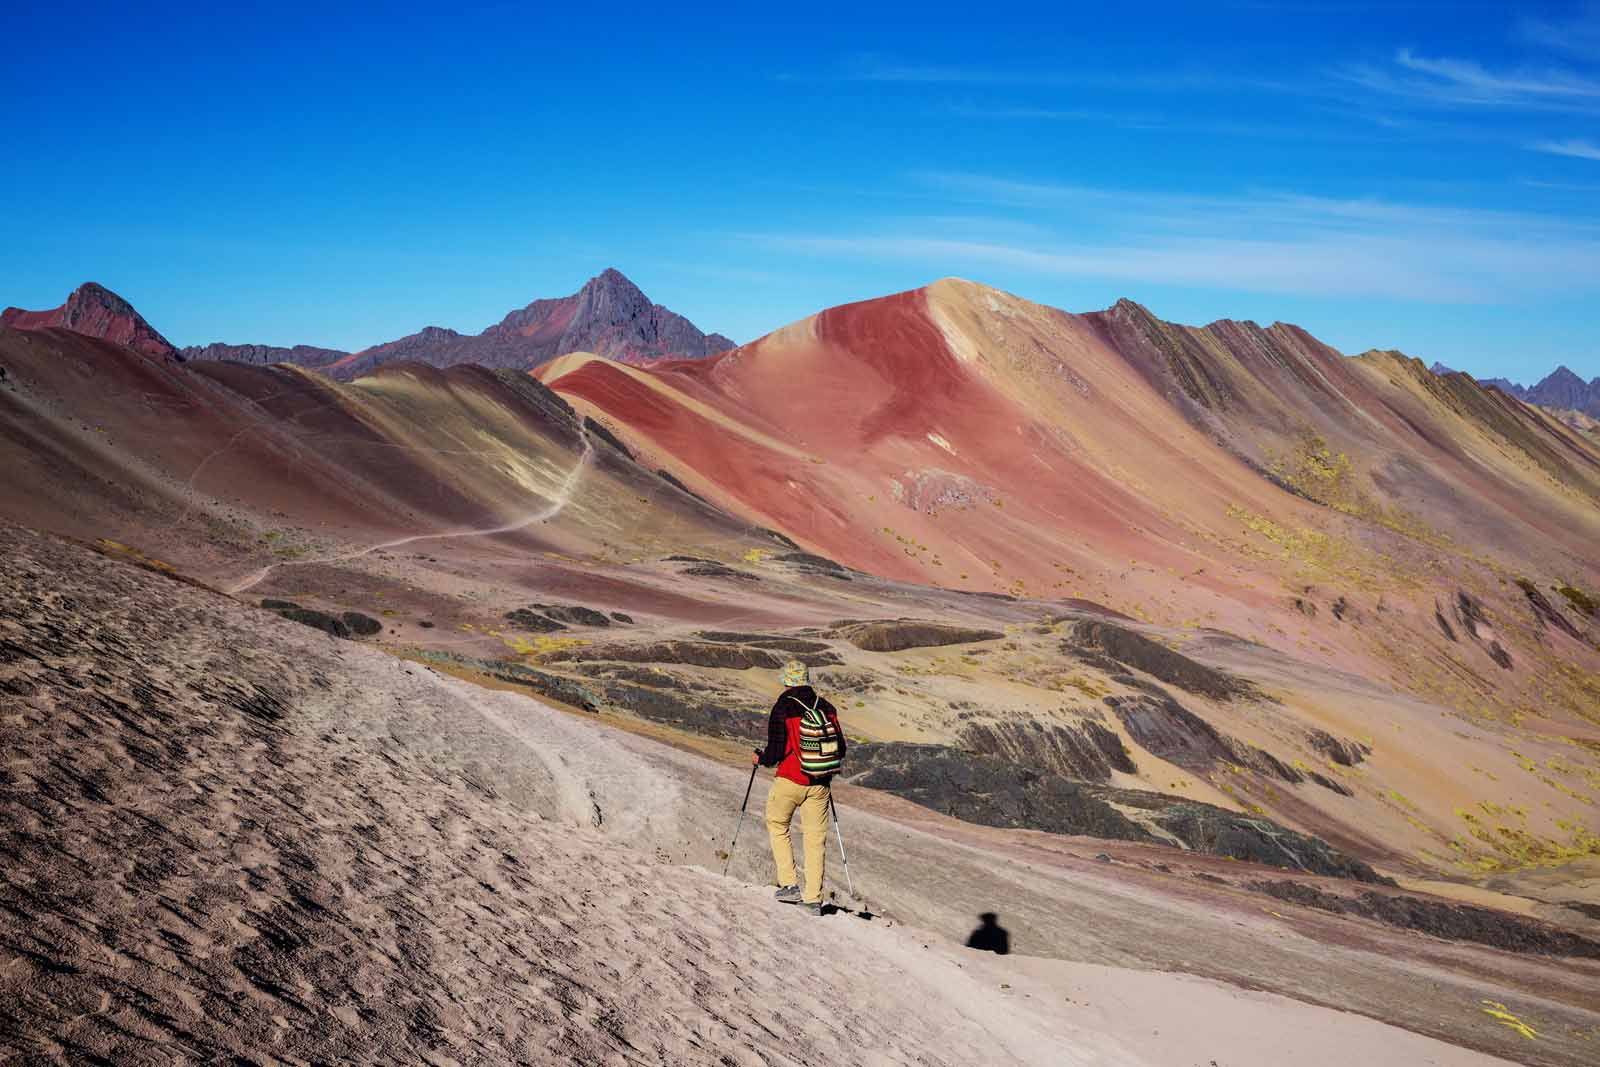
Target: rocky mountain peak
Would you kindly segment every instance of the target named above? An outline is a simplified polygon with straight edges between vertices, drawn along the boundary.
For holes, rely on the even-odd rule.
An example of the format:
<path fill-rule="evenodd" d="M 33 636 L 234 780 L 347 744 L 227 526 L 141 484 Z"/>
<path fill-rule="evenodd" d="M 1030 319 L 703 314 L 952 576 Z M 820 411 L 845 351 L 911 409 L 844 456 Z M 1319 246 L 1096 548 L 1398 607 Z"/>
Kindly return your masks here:
<path fill-rule="evenodd" d="M 178 350 L 137 312 L 129 302 L 99 283 L 85 282 L 72 291 L 62 306 L 44 311 L 30 311 L 11 306 L 0 313 L 0 326 L 24 330 L 60 328 L 125 346 L 147 356 L 163 359 L 179 359 Z"/>

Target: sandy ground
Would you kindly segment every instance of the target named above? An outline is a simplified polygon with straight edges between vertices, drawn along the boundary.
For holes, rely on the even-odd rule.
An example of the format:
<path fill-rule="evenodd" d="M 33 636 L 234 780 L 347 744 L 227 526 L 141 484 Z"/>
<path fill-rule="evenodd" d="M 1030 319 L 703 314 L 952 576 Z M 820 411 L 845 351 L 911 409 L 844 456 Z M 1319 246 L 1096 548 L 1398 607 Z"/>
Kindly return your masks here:
<path fill-rule="evenodd" d="M 891 918 L 809 917 L 771 901 L 758 870 L 759 831 L 747 825 L 732 879 L 679 862 L 720 842 L 729 768 L 548 709 L 518 694 L 493 693 L 27 532 L 0 530 L 0 834 L 0 1061 L 117 1064 L 235 1063 L 1182 1064 L 1504 1063 L 1367 1018 L 1190 976 L 971 952 L 911 919 L 919 892 L 966 911 L 985 882 L 980 849 L 852 807 L 849 827 L 858 870 Z M 1579 1062 L 1570 1037 L 1539 1037 L 1535 1062 Z M 1462 1005 L 1461 1026 L 1483 1026 L 1489 1043 L 1504 1029 L 1475 1005 Z M 1140 941 L 1158 930 L 1099 931 L 1107 940 Z M 937 867 L 926 841 L 957 859 Z"/>

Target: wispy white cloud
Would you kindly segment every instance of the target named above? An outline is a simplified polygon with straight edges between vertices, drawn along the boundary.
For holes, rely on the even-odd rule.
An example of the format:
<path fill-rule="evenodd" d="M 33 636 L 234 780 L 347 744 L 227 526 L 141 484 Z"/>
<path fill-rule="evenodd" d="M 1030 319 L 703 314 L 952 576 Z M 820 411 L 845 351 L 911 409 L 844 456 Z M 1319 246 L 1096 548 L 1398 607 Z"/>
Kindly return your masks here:
<path fill-rule="evenodd" d="M 1588 140 L 1574 138 L 1560 141 L 1546 140 L 1535 142 L 1528 146 L 1530 150 L 1588 160 L 1600 161 L 1600 146 Z"/>
<path fill-rule="evenodd" d="M 1432 76 L 1441 82 L 1489 98 L 1540 96 L 1591 98 L 1600 97 L 1600 82 L 1565 70 L 1552 69 L 1498 73 L 1491 72 L 1475 61 L 1449 58 L 1428 58 L 1414 54 L 1410 49 L 1400 49 L 1394 61 L 1405 69 Z"/>
<path fill-rule="evenodd" d="M 1330 198 L 1274 189 L 1250 189 L 1241 194 L 1203 195 L 1077 185 L 961 172 L 917 171 L 909 176 L 922 187 L 944 192 L 956 201 L 1012 207 L 1081 211 L 1145 225 L 1181 228 L 1219 223 L 1302 227 L 1327 230 L 1371 226 L 1423 226 L 1461 230 L 1515 229 L 1527 232 L 1563 231 L 1600 233 L 1600 220 L 1479 208 L 1416 204 L 1371 198 Z"/>
<path fill-rule="evenodd" d="M 1409 49 L 1401 49 L 1395 54 L 1392 67 L 1354 65 L 1335 72 L 1344 82 L 1405 102 L 1439 106 L 1467 106 L 1588 113 L 1600 111 L 1600 80 L 1562 68 L 1521 69 L 1514 71 L 1493 71 L 1474 60 L 1445 57 L 1433 58 L 1420 55 Z"/>
<path fill-rule="evenodd" d="M 1595 192 L 1600 193 L 1600 183 L 1583 183 L 1561 182 L 1531 179 L 1524 179 L 1521 184 L 1528 187 L 1563 192 Z"/>
<path fill-rule="evenodd" d="M 1039 234 L 997 226 L 986 235 L 979 216 L 963 215 L 959 226 L 946 225 L 936 216 L 886 221 L 867 233 L 756 233 L 745 237 L 786 252 L 861 261 L 910 261 L 926 266 L 929 278 L 962 272 L 991 277 L 995 271 L 1282 294 L 1396 299 L 1436 303 L 1501 302 L 1516 295 L 1600 292 L 1600 226 L 1592 220 L 1359 199 L 1338 199 L 1271 191 L 1235 196 L 1198 196 L 1056 185 L 979 175 L 919 175 L 919 181 L 942 183 L 959 203 L 989 199 L 996 207 L 1027 207 Z"/>
<path fill-rule="evenodd" d="M 863 259 L 912 260 L 929 264 L 929 278 L 994 266 L 1034 274 L 1275 293 L 1394 297 L 1454 302 L 1483 298 L 1487 290 L 1455 279 L 1413 274 L 1395 258 L 1393 244 L 1365 246 L 1324 242 L 1229 239 L 1177 239 L 1140 245 L 1060 244 L 1045 247 L 900 235 L 849 237 L 758 234 L 758 239 L 789 252 L 807 252 Z"/>
<path fill-rule="evenodd" d="M 1536 46 L 1586 59 L 1600 60 L 1600 2 L 1587 4 L 1570 19 L 1560 20 L 1525 18 L 1518 24 L 1518 36 L 1522 41 Z"/>

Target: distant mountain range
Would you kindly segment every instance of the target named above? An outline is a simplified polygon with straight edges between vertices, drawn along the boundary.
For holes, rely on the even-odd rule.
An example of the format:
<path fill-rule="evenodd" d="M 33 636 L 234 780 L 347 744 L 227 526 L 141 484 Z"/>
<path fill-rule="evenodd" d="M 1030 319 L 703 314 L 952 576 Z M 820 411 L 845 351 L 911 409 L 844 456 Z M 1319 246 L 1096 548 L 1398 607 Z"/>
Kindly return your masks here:
<path fill-rule="evenodd" d="M 1566 366 L 1561 366 L 1532 387 L 1526 387 L 1502 377 L 1479 379 L 1482 384 L 1496 388 L 1523 401 L 1543 407 L 1564 411 L 1577 411 L 1589 416 L 1600 418 L 1600 376 L 1586 383 Z M 1458 372 L 1436 361 L 1430 369 L 1436 374 L 1449 374 Z"/>
<path fill-rule="evenodd" d="M 669 359 L 701 359 L 736 347 L 734 341 L 718 333 L 704 333 L 686 318 L 652 301 L 620 271 L 608 268 L 567 297 L 535 300 L 475 336 L 432 325 L 405 337 L 353 352 L 311 345 L 282 346 L 220 343 L 176 348 L 124 299 L 97 283 L 88 282 L 75 289 L 60 307 L 40 312 L 10 307 L 0 313 L 0 326 L 26 330 L 57 327 L 121 344 L 152 357 L 190 361 L 222 360 L 257 365 L 288 363 L 311 368 L 338 379 L 351 380 L 391 361 L 412 361 L 442 367 L 471 363 L 493 368 L 531 369 L 567 353 L 586 352 L 637 365 Z M 1549 409 L 1600 418 L 1600 376 L 1587 382 L 1563 365 L 1530 388 L 1501 377 L 1479 380 L 1517 399 Z M 1436 361 L 1431 371 L 1442 376 L 1458 372 Z"/>
<path fill-rule="evenodd" d="M 308 345 L 284 346 L 215 343 L 178 349 L 152 328 L 126 301 L 94 282 L 78 287 L 60 308 L 35 312 L 9 307 L 0 317 L 0 325 L 23 329 L 60 327 L 130 346 L 147 355 L 188 360 L 223 360 L 253 364 L 290 363 L 312 368 L 339 379 L 353 379 L 389 361 L 406 360 L 442 367 L 471 363 L 493 368 L 531 369 L 561 354 L 582 350 L 636 365 L 664 359 L 702 358 L 735 347 L 734 341 L 717 333 L 706 334 L 683 316 L 650 301 L 637 286 L 616 269 L 607 269 L 570 296 L 532 301 L 475 336 L 429 325 L 412 335 L 354 352 Z"/>

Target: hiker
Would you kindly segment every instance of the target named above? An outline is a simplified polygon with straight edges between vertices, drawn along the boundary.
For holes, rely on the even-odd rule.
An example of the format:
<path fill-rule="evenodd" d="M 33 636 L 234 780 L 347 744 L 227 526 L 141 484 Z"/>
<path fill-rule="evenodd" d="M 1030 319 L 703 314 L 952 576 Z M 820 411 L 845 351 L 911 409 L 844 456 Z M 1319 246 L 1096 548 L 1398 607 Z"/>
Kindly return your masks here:
<path fill-rule="evenodd" d="M 785 663 L 781 678 L 785 688 L 770 711 L 766 749 L 753 752 L 753 765 L 777 768 L 767 801 L 766 818 L 780 885 L 775 896 L 782 902 L 800 904 L 816 916 L 821 914 L 827 835 L 830 823 L 830 780 L 841 764 L 847 748 L 835 708 L 812 689 L 806 664 L 796 660 Z M 803 893 L 798 883 L 789 826 L 797 807 L 800 812 L 804 840 L 806 884 Z"/>

